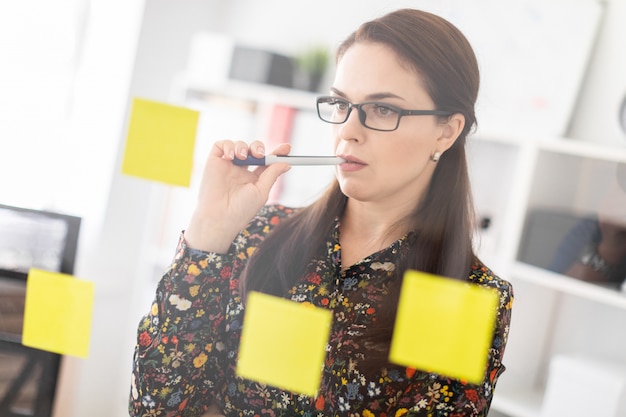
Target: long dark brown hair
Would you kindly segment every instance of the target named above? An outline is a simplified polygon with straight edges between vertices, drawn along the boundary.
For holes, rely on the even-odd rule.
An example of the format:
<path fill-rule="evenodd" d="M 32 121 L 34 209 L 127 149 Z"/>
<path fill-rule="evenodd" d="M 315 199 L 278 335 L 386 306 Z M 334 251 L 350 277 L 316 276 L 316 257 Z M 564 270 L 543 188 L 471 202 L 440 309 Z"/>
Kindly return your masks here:
<path fill-rule="evenodd" d="M 438 162 L 425 196 L 416 207 L 409 221 L 415 236 L 410 255 L 398 261 L 398 278 L 409 268 L 459 279 L 466 279 L 475 256 L 472 247 L 472 237 L 474 229 L 474 213 L 471 196 L 465 150 L 466 137 L 476 123 L 474 107 L 479 87 L 479 71 L 475 56 L 469 42 L 459 30 L 445 19 L 424 11 L 403 9 L 363 24 L 337 48 L 337 62 L 351 46 L 359 42 L 382 43 L 393 49 L 403 64 L 408 65 L 420 76 L 436 108 L 462 114 L 465 118 L 465 126 L 453 146 L 444 153 Z M 315 203 L 301 209 L 277 226 L 252 256 L 241 279 L 243 294 L 253 290 L 283 296 L 300 280 L 310 259 L 323 250 L 335 218 L 342 216 L 347 199 L 336 180 Z M 364 336 L 370 342 L 363 345 L 388 345 L 392 331 L 401 279 L 396 279 L 389 295 L 386 308 L 381 311 L 375 326 Z M 386 350 L 382 349 L 372 367 L 379 368 L 386 363 Z M 370 363 L 373 354 L 368 353 Z"/>

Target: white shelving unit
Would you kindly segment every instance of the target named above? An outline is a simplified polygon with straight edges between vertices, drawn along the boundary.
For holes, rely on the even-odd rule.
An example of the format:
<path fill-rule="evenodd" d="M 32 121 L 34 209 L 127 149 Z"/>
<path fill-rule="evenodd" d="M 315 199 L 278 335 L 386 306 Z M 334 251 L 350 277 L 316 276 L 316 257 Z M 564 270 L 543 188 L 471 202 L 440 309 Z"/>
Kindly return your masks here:
<path fill-rule="evenodd" d="M 626 334 L 623 330 L 626 317 L 626 292 L 603 285 L 594 284 L 550 271 L 538 261 L 535 265 L 522 257 L 526 224 L 533 210 L 547 209 L 583 215 L 597 212 L 619 165 L 626 169 L 626 148 L 563 139 L 503 138 L 484 135 L 473 138 L 469 147 L 470 165 L 477 208 L 480 215 L 490 217 L 493 230 L 486 230 L 478 251 L 483 260 L 499 274 L 513 283 L 516 295 L 510 337 L 505 355 L 507 370 L 502 376 L 497 387 L 492 409 L 509 417 L 541 417 L 551 357 L 559 354 L 572 355 L 612 363 L 621 368 L 626 362 Z M 554 224 L 547 224 L 542 232 L 547 238 L 545 246 L 532 249 L 547 257 L 554 252 L 552 231 L 559 228 Z"/>
<path fill-rule="evenodd" d="M 477 250 L 482 260 L 499 275 L 513 283 L 516 297 L 510 336 L 505 357 L 506 370 L 497 386 L 492 408 L 496 412 L 511 417 L 540 417 L 550 358 L 557 353 L 572 353 L 593 356 L 619 364 L 626 363 L 626 332 L 616 331 L 626 323 L 626 293 L 575 279 L 520 260 L 519 255 L 528 213 L 536 208 L 545 207 L 583 212 L 598 211 L 598 196 L 605 191 L 610 174 L 618 164 L 626 164 L 626 149 L 566 139 L 491 136 L 479 131 L 468 142 L 468 157 L 478 215 L 490 218 L 490 226 L 479 235 Z M 252 138 L 263 137 L 266 127 L 267 107 L 275 105 L 290 106 L 297 109 L 309 119 L 313 117 L 315 94 L 273 87 L 230 82 L 219 86 L 193 85 L 183 75 L 173 84 L 172 101 L 215 115 L 205 129 L 217 135 L 238 134 Z M 160 260 L 168 259 L 175 237 L 185 225 L 178 222 L 186 219 L 196 193 L 193 179 L 191 189 L 171 190 L 163 198 L 163 230 L 155 238 L 155 252 Z M 329 138 L 320 122 L 314 129 L 302 121 L 307 127 L 295 132 L 294 147 L 321 152 L 330 149 L 330 143 L 325 147 L 321 138 Z M 206 149 L 215 137 L 202 137 L 201 131 L 197 148 Z M 573 311 L 585 311 L 589 317 L 583 319 Z M 308 173 L 304 183 L 317 175 Z M 584 332 L 593 333 L 593 337 L 585 339 Z M 199 161 L 196 171 L 202 168 Z M 603 338 L 611 343 L 601 343 Z"/>

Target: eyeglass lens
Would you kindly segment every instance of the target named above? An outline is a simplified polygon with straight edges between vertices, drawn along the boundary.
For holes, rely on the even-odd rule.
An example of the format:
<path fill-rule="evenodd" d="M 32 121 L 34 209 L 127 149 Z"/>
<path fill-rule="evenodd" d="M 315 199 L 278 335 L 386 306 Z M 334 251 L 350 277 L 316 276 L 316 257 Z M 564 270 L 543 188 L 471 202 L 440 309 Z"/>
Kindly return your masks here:
<path fill-rule="evenodd" d="M 352 105 L 348 102 L 343 100 L 330 100 L 326 101 L 322 100 L 318 102 L 318 110 L 320 118 L 326 122 L 338 124 L 344 123 L 348 118 L 350 113 L 353 109 L 359 111 L 359 118 L 362 124 L 369 128 L 380 130 L 394 130 L 397 126 L 399 121 L 400 115 L 396 109 L 386 106 L 381 103 L 366 103 L 359 105 Z"/>

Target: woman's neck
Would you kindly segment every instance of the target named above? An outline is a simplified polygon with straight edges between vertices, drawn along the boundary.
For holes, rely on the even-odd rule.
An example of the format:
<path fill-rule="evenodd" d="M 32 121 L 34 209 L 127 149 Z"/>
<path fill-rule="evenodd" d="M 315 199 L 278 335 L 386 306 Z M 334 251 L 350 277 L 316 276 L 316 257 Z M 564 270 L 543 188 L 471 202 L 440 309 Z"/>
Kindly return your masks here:
<path fill-rule="evenodd" d="M 364 258 L 387 247 L 405 235 L 410 229 L 408 217 L 412 211 L 397 209 L 399 208 L 380 207 L 370 204 L 352 201 L 349 199 L 341 219 L 340 234 L 340 242 L 342 249 L 342 264 L 343 270 Z"/>
<path fill-rule="evenodd" d="M 341 221 L 342 229 L 356 236 L 360 236 L 364 238 L 380 238 L 386 235 L 392 234 L 399 238 L 408 232 L 410 228 L 409 223 L 409 218 L 414 209 L 413 207 L 408 207 L 396 206 L 392 207 L 360 202 L 350 199 L 348 199 Z"/>

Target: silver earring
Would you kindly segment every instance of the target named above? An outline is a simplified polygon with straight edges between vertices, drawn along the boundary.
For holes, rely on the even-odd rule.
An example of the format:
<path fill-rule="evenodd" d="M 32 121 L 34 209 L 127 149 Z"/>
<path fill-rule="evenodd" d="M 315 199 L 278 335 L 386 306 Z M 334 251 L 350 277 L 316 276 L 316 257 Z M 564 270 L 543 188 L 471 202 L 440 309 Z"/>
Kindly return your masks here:
<path fill-rule="evenodd" d="M 431 161 L 436 162 L 438 162 L 442 154 L 441 153 L 441 152 L 436 151 L 430 156 Z"/>

